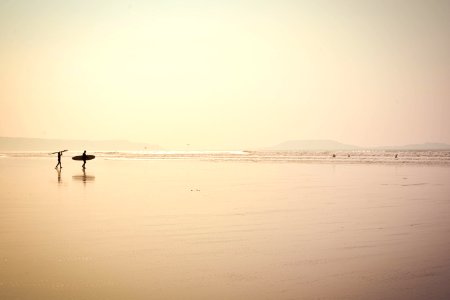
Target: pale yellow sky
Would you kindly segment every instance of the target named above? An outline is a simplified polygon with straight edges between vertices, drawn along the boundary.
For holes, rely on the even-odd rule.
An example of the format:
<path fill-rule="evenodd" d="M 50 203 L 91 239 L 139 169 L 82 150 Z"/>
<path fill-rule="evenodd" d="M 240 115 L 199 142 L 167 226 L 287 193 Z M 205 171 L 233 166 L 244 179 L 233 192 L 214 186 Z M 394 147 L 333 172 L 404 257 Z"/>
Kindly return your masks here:
<path fill-rule="evenodd" d="M 80 139 L 123 139 L 153 143 L 169 148 L 183 148 L 188 143 L 193 148 L 239 148 L 269 146 L 289 139 L 332 139 L 363 146 L 432 142 L 450 142 L 450 1 L 131 1 L 0 1 L 0 136 L 8 136 Z"/>

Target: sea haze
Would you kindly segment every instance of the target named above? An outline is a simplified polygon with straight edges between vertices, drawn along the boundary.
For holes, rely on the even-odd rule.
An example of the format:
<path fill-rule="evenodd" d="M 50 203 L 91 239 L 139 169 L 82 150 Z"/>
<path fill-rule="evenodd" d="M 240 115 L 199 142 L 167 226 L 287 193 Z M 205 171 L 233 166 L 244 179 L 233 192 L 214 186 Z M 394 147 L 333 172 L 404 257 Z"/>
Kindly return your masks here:
<path fill-rule="evenodd" d="M 415 150 L 420 151 L 443 150 L 450 150 L 450 145 L 443 143 L 429 143 L 415 144 L 391 146 L 383 146 L 363 147 L 354 145 L 344 144 L 336 141 L 330 140 L 319 140 L 315 139 L 313 140 L 292 140 L 283 142 L 277 145 L 265 148 L 267 150 L 292 151 L 340 151 L 363 150 L 395 150 L 400 151 Z"/>
<path fill-rule="evenodd" d="M 65 149 L 78 150 L 90 149 L 113 150 L 129 150 L 162 149 L 160 146 L 146 143 L 139 143 L 122 140 L 80 140 L 58 139 L 19 138 L 17 137 L 0 137 L 0 151 L 45 151 L 52 152 Z"/>

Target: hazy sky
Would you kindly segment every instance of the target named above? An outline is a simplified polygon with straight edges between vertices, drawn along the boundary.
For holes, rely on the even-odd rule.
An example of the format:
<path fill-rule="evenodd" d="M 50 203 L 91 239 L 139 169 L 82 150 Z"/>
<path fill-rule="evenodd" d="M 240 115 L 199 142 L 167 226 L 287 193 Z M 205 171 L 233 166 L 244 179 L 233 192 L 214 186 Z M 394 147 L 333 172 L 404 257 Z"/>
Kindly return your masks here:
<path fill-rule="evenodd" d="M 193 148 L 240 148 L 272 145 L 289 139 L 333 139 L 362 146 L 415 143 L 430 141 L 450 143 L 450 1 L 344 1 L 173 1 L 169 0 L 159 1 L 12 1 L 0 0 L 0 136 L 90 139 L 124 139 L 154 143 L 165 147 L 182 148 L 188 143 Z"/>

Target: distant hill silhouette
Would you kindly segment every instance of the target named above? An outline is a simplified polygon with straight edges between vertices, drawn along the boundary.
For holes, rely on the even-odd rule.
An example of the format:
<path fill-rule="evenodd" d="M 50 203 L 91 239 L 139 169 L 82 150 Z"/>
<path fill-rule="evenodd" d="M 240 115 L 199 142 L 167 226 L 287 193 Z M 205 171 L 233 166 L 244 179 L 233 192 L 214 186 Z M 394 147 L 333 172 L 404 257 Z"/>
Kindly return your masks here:
<path fill-rule="evenodd" d="M 133 150 L 157 150 L 162 149 L 160 146 L 151 144 L 131 142 L 123 140 L 103 140 L 99 141 L 89 140 L 71 140 L 49 139 L 26 138 L 6 137 L 0 137 L 0 151 L 55 151 L 64 149 L 75 150 L 103 150 L 107 151 L 124 150 L 132 151 Z"/>
<path fill-rule="evenodd" d="M 401 150 L 405 151 L 408 150 L 421 150 L 425 151 L 432 150 L 450 150 L 450 145 L 442 143 L 432 143 L 414 144 L 398 146 L 365 147 L 361 147 L 353 145 L 344 144 L 336 141 L 330 140 L 289 140 L 291 141 L 286 141 L 272 147 L 264 148 L 264 150 L 272 150 L 293 151 L 297 150 L 310 151 L 320 150 L 331 151 L 340 151 L 363 150 Z"/>

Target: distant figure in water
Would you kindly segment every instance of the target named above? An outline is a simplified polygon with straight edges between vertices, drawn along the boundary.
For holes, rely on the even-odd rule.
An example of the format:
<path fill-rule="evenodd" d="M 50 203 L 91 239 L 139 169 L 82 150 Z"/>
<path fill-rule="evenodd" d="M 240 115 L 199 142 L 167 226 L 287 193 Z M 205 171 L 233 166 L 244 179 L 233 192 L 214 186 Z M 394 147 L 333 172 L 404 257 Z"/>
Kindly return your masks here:
<path fill-rule="evenodd" d="M 350 158 L 350 154 L 348 154 L 348 158 Z"/>
<path fill-rule="evenodd" d="M 61 159 L 63 151 L 59 151 L 58 153 L 57 151 L 57 158 L 58 162 L 56 166 L 55 165 L 55 169 L 57 169 L 59 165 L 60 168 L 62 168 Z"/>
<path fill-rule="evenodd" d="M 397 159 L 398 158 L 398 154 L 395 154 L 395 158 Z"/>
<path fill-rule="evenodd" d="M 82 167 L 84 171 L 85 167 L 85 166 L 87 158 L 86 150 L 85 149 L 82 155 L 83 163 Z"/>
<path fill-rule="evenodd" d="M 336 156 L 337 155 L 333 154 L 332 157 L 335 158 Z"/>

